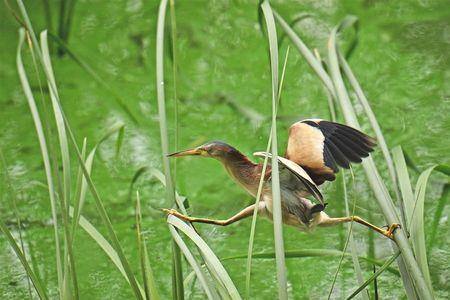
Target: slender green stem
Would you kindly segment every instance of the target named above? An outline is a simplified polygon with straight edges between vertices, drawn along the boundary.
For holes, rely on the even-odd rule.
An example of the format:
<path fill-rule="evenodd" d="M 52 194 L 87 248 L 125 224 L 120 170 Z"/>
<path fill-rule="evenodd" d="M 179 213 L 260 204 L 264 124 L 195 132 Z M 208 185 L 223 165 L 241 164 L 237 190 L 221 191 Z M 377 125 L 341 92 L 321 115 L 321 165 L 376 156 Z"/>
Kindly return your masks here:
<path fill-rule="evenodd" d="M 246 299 L 250 299 L 251 268 L 252 264 L 253 249 L 254 243 L 254 239 L 256 228 L 256 223 L 258 211 L 259 203 L 261 198 L 262 190 L 264 182 L 264 176 L 266 172 L 267 168 L 268 160 L 267 154 L 264 159 L 256 197 L 255 204 L 255 208 L 253 213 L 252 220 L 249 242 L 247 257 L 246 274 Z M 278 102 L 281 98 L 281 92 L 283 85 L 289 54 L 290 47 L 288 46 L 285 57 L 278 95 Z M 272 139 L 272 128 L 270 131 L 265 153 L 269 153 Z M 277 108 L 278 111 L 278 105 Z"/>
<path fill-rule="evenodd" d="M 175 226 L 169 225 L 169 229 L 172 235 L 172 237 L 177 244 L 179 248 L 183 253 L 186 259 L 193 269 L 197 278 L 198 278 L 200 283 L 203 288 L 208 299 L 218 299 L 218 295 L 214 289 L 210 281 L 207 277 L 201 266 L 195 259 L 192 253 L 177 231 Z"/>
<path fill-rule="evenodd" d="M 272 145 L 271 147 L 273 160 L 271 166 L 272 197 L 273 205 L 272 211 L 273 217 L 274 234 L 278 285 L 278 299 L 287 299 L 287 284 L 286 269 L 284 253 L 283 226 L 282 218 L 281 203 L 280 187 L 278 163 L 278 153 L 276 121 L 276 116 L 278 100 L 278 87 L 279 83 L 278 74 L 278 47 L 277 36 L 274 17 L 272 10 L 268 1 L 264 1 L 261 6 L 265 19 L 267 29 L 269 44 L 270 57 L 272 77 Z"/>
<path fill-rule="evenodd" d="M 331 297 L 337 278 L 338 275 L 347 249 L 350 239 L 350 234 L 348 234 L 345 242 L 343 250 L 342 249 L 342 254 L 339 261 L 338 268 L 337 268 L 333 278 L 332 284 L 327 298 L 328 300 L 332 298 Z"/>
<path fill-rule="evenodd" d="M 73 251 L 72 241 L 69 218 L 69 205 L 71 197 L 71 173 L 69 149 L 64 121 L 60 108 L 59 97 L 57 90 L 50 88 L 50 85 L 56 85 L 51 63 L 46 30 L 41 33 L 41 52 L 43 56 L 43 66 L 46 71 L 47 77 L 54 114 L 57 127 L 58 136 L 62 161 L 63 173 L 63 184 L 64 190 L 63 195 L 60 196 L 61 202 L 60 206 L 63 223 L 64 233 L 67 255 L 67 260 L 64 265 L 64 280 L 68 280 L 69 275 L 72 280 L 75 299 L 78 299 L 78 287 L 75 262 Z"/>
<path fill-rule="evenodd" d="M 55 242 L 55 253 L 57 274 L 58 282 L 58 286 L 61 293 L 63 280 L 61 252 L 60 251 L 60 244 L 58 230 L 57 208 L 55 191 L 53 182 L 52 169 L 48 149 L 42 124 L 36 104 L 27 77 L 23 64 L 21 52 L 23 43 L 25 36 L 25 31 L 21 28 L 16 60 L 20 80 L 30 108 L 39 142 L 45 170 L 51 207 L 53 225 Z M 21 0 L 18 4 L 21 5 Z"/>
<path fill-rule="evenodd" d="M 175 129 L 174 144 L 174 151 L 178 151 L 179 143 L 180 130 L 178 117 L 179 113 L 178 104 L 177 81 L 177 66 L 178 68 L 177 52 L 176 48 L 177 44 L 177 32 L 176 23 L 175 4 L 175 0 L 170 0 L 170 10 L 171 30 L 172 52 L 172 72 L 173 90 L 174 112 L 174 125 Z M 174 182 L 176 182 L 177 160 L 174 160 L 173 165 L 173 174 Z"/>
<path fill-rule="evenodd" d="M 166 195 L 168 203 L 176 203 L 179 209 L 185 214 L 187 213 L 183 204 L 175 195 L 175 191 L 171 173 L 169 160 L 167 156 L 169 152 L 169 144 L 167 128 L 165 102 L 164 79 L 164 28 L 167 4 L 167 0 L 161 0 L 159 8 L 157 24 L 156 47 L 156 82 L 159 120 L 162 156 L 166 186 Z M 173 292 L 174 293 L 173 298 L 178 299 L 184 299 L 184 292 L 182 276 L 181 254 L 175 241 L 172 241 L 172 245 L 173 255 L 172 259 L 173 267 Z"/>
<path fill-rule="evenodd" d="M 354 292 L 346 299 L 349 300 L 353 298 L 357 295 L 366 287 L 387 269 L 397 258 L 401 253 L 400 251 L 397 251 L 390 259 L 386 261 L 380 269 L 379 269 L 366 281 Z"/>
<path fill-rule="evenodd" d="M 75 216 L 79 215 L 81 198 L 82 198 L 82 187 L 84 182 L 85 182 L 82 171 L 80 166 L 78 166 L 77 179 L 76 184 L 76 188 L 74 196 L 74 214 Z M 72 243 L 74 242 L 76 229 L 78 225 L 78 218 L 74 217 L 72 221 Z M 83 161 L 86 161 L 86 154 L 87 140 L 88 139 L 84 138 L 81 151 L 81 154 Z"/>

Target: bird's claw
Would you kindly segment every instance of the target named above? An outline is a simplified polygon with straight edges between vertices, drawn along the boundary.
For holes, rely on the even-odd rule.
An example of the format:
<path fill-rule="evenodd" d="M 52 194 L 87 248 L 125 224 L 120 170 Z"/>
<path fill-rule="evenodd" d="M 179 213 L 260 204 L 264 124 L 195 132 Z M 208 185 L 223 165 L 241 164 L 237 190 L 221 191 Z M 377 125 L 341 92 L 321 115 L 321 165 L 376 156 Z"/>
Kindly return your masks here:
<path fill-rule="evenodd" d="M 389 238 L 393 240 L 394 235 L 393 235 L 395 231 L 397 228 L 401 228 L 401 225 L 397 223 L 392 223 L 394 224 L 389 225 L 387 230 L 385 231 L 385 235 Z"/>
<path fill-rule="evenodd" d="M 182 214 L 176 210 L 174 209 L 162 209 L 162 211 L 166 213 L 168 215 L 172 215 L 186 221 L 191 221 L 189 217 Z"/>
<path fill-rule="evenodd" d="M 163 208 L 162 211 L 168 215 L 173 215 L 177 213 L 179 213 L 174 209 L 167 209 Z"/>

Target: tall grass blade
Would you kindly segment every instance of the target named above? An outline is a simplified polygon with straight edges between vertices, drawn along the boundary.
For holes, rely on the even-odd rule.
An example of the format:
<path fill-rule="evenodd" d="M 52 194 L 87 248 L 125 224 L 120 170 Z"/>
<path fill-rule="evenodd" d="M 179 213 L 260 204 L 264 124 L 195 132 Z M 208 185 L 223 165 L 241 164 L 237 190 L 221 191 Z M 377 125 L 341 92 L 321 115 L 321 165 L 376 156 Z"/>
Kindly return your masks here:
<path fill-rule="evenodd" d="M 174 146 L 174 150 L 178 152 L 179 145 L 178 147 L 179 140 L 180 130 L 178 118 L 179 113 L 178 108 L 177 77 L 177 70 L 178 66 L 177 53 L 176 44 L 177 46 L 177 30 L 176 23 L 175 2 L 174 0 L 170 0 L 170 16 L 171 32 L 172 64 L 173 97 L 174 105 L 174 125 L 175 129 Z M 174 160 L 173 165 L 174 183 L 176 180 L 177 160 Z"/>
<path fill-rule="evenodd" d="M 80 194 L 78 200 L 77 198 L 75 203 L 74 210 L 74 215 L 73 222 L 74 226 L 73 228 L 75 234 L 76 227 L 75 227 L 78 223 L 85 201 L 88 188 L 88 184 L 86 179 L 84 175 L 83 175 L 81 183 L 81 189 Z M 86 170 L 90 177 L 90 175 L 92 171 L 93 162 L 95 155 L 97 147 L 94 147 L 89 154 L 84 162 L 86 169 Z"/>
<path fill-rule="evenodd" d="M 194 273 L 197 277 L 208 299 L 219 299 L 217 293 L 211 283 L 208 279 L 200 264 L 198 263 L 193 255 L 173 225 L 169 225 L 169 229 L 173 239 L 174 239 L 186 259 L 191 266 L 194 271 Z"/>
<path fill-rule="evenodd" d="M 47 37 L 47 32 L 43 31 L 40 36 L 41 40 L 41 48 L 43 61 L 43 67 L 46 71 L 47 80 L 49 87 L 51 100 L 57 129 L 61 155 L 63 172 L 63 195 L 60 196 L 61 200 L 61 212 L 64 228 L 65 242 L 67 245 L 67 262 L 64 263 L 64 280 L 68 280 L 67 276 L 71 276 L 75 299 L 78 299 L 78 287 L 72 241 L 68 210 L 71 197 L 71 178 L 70 157 L 65 125 L 60 107 L 59 97 L 57 89 L 51 89 L 50 85 L 56 88 L 56 84 L 51 63 Z M 68 283 L 64 285 L 65 287 Z"/>
<path fill-rule="evenodd" d="M 356 296 L 365 288 L 388 268 L 396 259 L 400 254 L 400 251 L 397 251 L 390 259 L 386 261 L 380 269 L 379 269 L 366 281 L 354 292 L 346 299 L 349 300 L 355 297 Z"/>
<path fill-rule="evenodd" d="M 342 254 L 339 261 L 338 266 L 333 277 L 333 279 L 327 299 L 330 300 L 332 295 L 337 278 L 338 275 L 343 262 L 344 257 L 346 253 L 348 245 L 350 241 L 350 234 L 347 234 L 347 238 L 346 238 L 342 253 Z"/>
<path fill-rule="evenodd" d="M 62 291 L 63 276 L 62 269 L 62 262 L 58 229 L 57 209 L 55 188 L 54 187 L 52 173 L 52 169 L 46 141 L 41 120 L 39 114 L 28 80 L 22 60 L 22 47 L 25 36 L 25 31 L 20 28 L 19 35 L 19 41 L 16 59 L 18 72 L 22 87 L 28 103 L 32 116 L 38 138 L 44 165 L 51 208 L 55 242 L 55 250 L 56 266 L 59 290 Z"/>
<path fill-rule="evenodd" d="M 353 234 L 353 222 L 349 222 L 348 227 L 349 243 L 352 259 L 353 265 L 358 282 L 359 285 L 362 285 L 364 283 L 364 279 L 359 261 L 356 247 Z M 342 171 L 343 188 L 345 208 L 346 214 L 348 217 L 350 214 L 349 203 L 348 199 L 347 186 L 345 180 L 345 173 L 346 172 Z M 369 300 L 368 289 L 366 292 L 361 294 L 363 299 Z M 353 200 L 353 208 L 351 214 L 353 216 L 355 215 L 356 201 L 357 200 Z"/>
<path fill-rule="evenodd" d="M 253 254 L 254 240 L 258 210 L 259 205 L 261 198 L 264 181 L 264 175 L 266 172 L 268 161 L 269 156 L 267 154 L 264 159 L 263 166 L 257 192 L 255 204 L 255 208 L 253 214 L 249 242 L 247 257 L 246 272 L 246 299 L 250 299 L 251 270 Z M 271 130 L 269 137 L 266 149 L 266 153 L 269 153 L 271 144 L 272 136 L 272 132 Z"/>
<path fill-rule="evenodd" d="M 374 278 L 373 282 L 374 296 L 373 295 L 374 300 L 379 300 L 379 298 L 378 283 L 377 278 Z M 377 266 L 373 265 L 373 272 L 375 275 L 376 271 L 376 267 Z"/>
<path fill-rule="evenodd" d="M 279 179 L 278 160 L 272 160 L 271 168 L 272 166 L 271 179 L 272 183 L 273 219 L 275 246 L 278 284 L 278 299 L 287 299 L 287 280 L 284 253 L 283 226 L 281 206 L 280 185 Z M 278 88 L 279 84 L 278 71 L 278 43 L 275 22 L 272 10 L 268 1 L 264 1 L 261 5 L 261 8 L 264 15 L 268 35 L 272 80 L 272 144 L 271 148 L 272 152 L 272 157 L 278 157 L 276 118 L 278 99 Z"/>
<path fill-rule="evenodd" d="M 182 202 L 179 202 L 175 196 L 175 191 L 171 174 L 170 165 L 167 155 L 169 152 L 169 144 L 167 128 L 165 102 L 164 79 L 164 29 L 167 4 L 167 0 L 160 0 L 157 23 L 156 44 L 156 82 L 160 131 L 161 141 L 162 158 L 166 182 L 166 196 L 169 203 L 176 203 L 179 209 L 185 214 L 187 213 Z M 173 298 L 178 299 L 184 299 L 184 294 L 181 259 L 181 254 L 175 242 L 172 242 L 173 255 L 172 259 L 173 271 Z"/>
<path fill-rule="evenodd" d="M 241 299 L 241 298 L 233 282 L 225 269 L 218 258 L 206 243 L 195 231 L 195 230 L 179 219 L 169 214 L 167 222 L 175 227 L 186 235 L 190 239 L 194 242 L 202 254 L 206 264 L 209 270 L 217 275 L 220 281 L 227 290 L 228 294 L 231 299 Z"/>
<path fill-rule="evenodd" d="M 83 150 L 81 156 L 84 162 L 87 171 L 89 175 L 91 174 L 94 158 L 97 150 L 100 145 L 110 137 L 116 133 L 118 134 L 116 147 L 116 151 L 120 151 L 121 138 L 123 140 L 123 135 L 125 124 L 121 122 L 118 122 L 110 127 L 104 135 L 100 139 L 90 152 L 85 160 L 84 157 Z M 79 188 L 80 190 L 75 199 L 74 208 L 74 216 L 72 222 L 72 235 L 75 235 L 76 227 L 78 223 L 86 197 L 88 186 L 87 182 L 85 177 L 81 174 L 82 177 L 81 184 Z M 82 173 L 81 165 L 79 167 L 81 173 Z"/>
<path fill-rule="evenodd" d="M 9 244 L 19 259 L 25 270 L 27 275 L 31 280 L 36 291 L 38 295 L 41 299 L 48 299 L 44 287 L 35 274 L 30 266 L 27 261 L 24 253 L 20 249 L 14 238 L 4 223 L 0 220 L 0 231 L 2 231 L 6 238 Z"/>
<path fill-rule="evenodd" d="M 410 237 L 415 255 L 429 287 L 432 290 L 431 282 L 427 260 L 425 239 L 424 218 L 424 211 L 425 191 L 428 179 L 432 172 L 437 166 L 433 166 L 421 173 L 416 185 L 415 193 L 414 196 L 406 164 L 406 161 L 400 146 L 397 146 L 392 150 L 400 188 L 405 206 L 406 219 L 408 226 L 410 229 Z"/>
<path fill-rule="evenodd" d="M 252 221 L 249 242 L 247 258 L 246 271 L 246 287 L 245 298 L 250 299 L 251 268 L 254 243 L 254 239 L 256 228 L 256 223 L 259 205 L 261 197 L 264 180 L 264 175 L 266 172 L 268 161 L 269 156 L 267 154 L 264 158 L 263 165 L 260 178 L 259 180 L 255 203 L 255 208 L 252 217 Z M 281 99 L 281 93 L 284 81 L 285 73 L 288 59 L 289 55 L 290 47 L 288 46 L 285 57 L 283 67 L 280 83 L 278 94 L 278 103 Z M 269 136 L 267 144 L 265 153 L 269 153 L 272 141 L 272 130 L 270 130 Z"/>
<path fill-rule="evenodd" d="M 169 147 L 167 127 L 165 103 L 164 80 L 163 56 L 164 36 L 164 29 L 167 0 L 162 0 L 160 3 L 157 26 L 156 60 L 156 84 L 157 88 L 158 110 L 160 129 L 162 156 L 165 178 L 166 176 L 166 187 L 167 197 L 170 203 L 177 203 L 178 207 L 182 210 L 183 214 L 187 214 L 183 204 L 176 201 L 174 188 L 170 168 L 170 164 L 167 156 L 169 153 Z"/>
<path fill-rule="evenodd" d="M 138 244 L 140 261 L 142 272 L 144 284 L 144 288 L 146 300 L 154 299 L 158 300 L 160 298 L 154 277 L 152 269 L 150 265 L 147 247 L 146 244 L 146 239 L 142 232 L 141 226 L 142 220 L 141 208 L 139 192 L 137 190 L 136 195 L 136 227 Z"/>
<path fill-rule="evenodd" d="M 414 205 L 414 198 L 411 184 L 408 173 L 407 166 L 403 152 L 399 145 L 392 150 L 393 160 L 395 164 L 395 168 L 397 175 L 397 182 L 402 196 L 400 204 L 404 206 L 404 223 L 405 229 L 409 233 L 408 227 L 410 223 L 409 216 L 413 215 L 412 214 L 412 209 Z M 407 287 L 406 284 L 413 284 L 409 281 L 405 281 L 405 276 L 402 276 L 405 285 L 405 289 L 409 294 L 409 298 L 415 297 L 415 291 L 413 291 L 414 287 L 413 286 Z M 402 266 L 400 263 L 399 265 L 400 269 Z"/>
<path fill-rule="evenodd" d="M 411 277 L 414 282 L 415 289 L 420 299 L 433 299 L 433 296 L 426 283 L 423 275 L 415 259 L 408 241 L 404 230 L 397 230 L 395 234 L 395 239 L 396 243 L 401 250 L 402 255 L 399 261 L 399 266 L 402 273 L 402 278 L 404 281 L 404 285 L 410 297 L 415 293 L 409 288 L 413 285 L 409 282 Z M 358 129 L 360 128 L 355 112 L 352 106 L 346 89 L 343 80 L 338 60 L 337 50 L 336 35 L 340 28 L 336 26 L 331 33 L 328 46 L 329 50 L 329 58 L 330 70 L 337 94 L 346 123 L 351 126 Z M 369 157 L 362 162 L 370 185 L 375 195 L 381 209 L 388 223 L 399 223 L 399 219 L 396 213 L 394 204 L 385 186 L 380 177 L 377 169 L 371 157 Z M 407 270 L 402 266 L 403 262 L 406 264 Z"/>
<path fill-rule="evenodd" d="M 74 214 L 74 215 L 78 215 L 78 211 L 80 211 L 80 204 L 82 201 L 82 183 L 84 179 L 82 170 L 80 166 L 78 166 L 76 183 L 74 195 L 74 199 L 73 204 L 75 213 Z M 86 163 L 86 156 L 87 138 L 84 138 L 81 150 L 81 156 L 84 162 Z M 72 243 L 74 243 L 75 235 L 76 230 L 78 222 L 78 218 L 72 218 Z"/>
<path fill-rule="evenodd" d="M 306 19 L 313 18 L 317 17 L 316 16 L 315 14 L 307 13 L 301 13 L 295 16 L 288 24 L 290 28 L 292 28 L 296 26 L 299 23 Z M 279 39 L 278 44 L 279 48 L 280 48 L 283 42 L 286 37 L 286 33 L 283 31 L 280 35 L 278 41 Z"/>
<path fill-rule="evenodd" d="M 405 213 L 405 228 L 408 228 L 408 232 L 410 227 L 406 227 L 411 223 L 410 217 L 412 216 L 412 212 L 414 205 L 414 197 L 409 175 L 406 162 L 401 146 L 394 147 L 392 150 L 393 161 L 395 165 L 395 169 L 397 176 L 397 180 L 401 194 L 402 198 L 402 204 L 404 205 Z"/>
<path fill-rule="evenodd" d="M 431 292 L 433 290 L 432 287 L 427 258 L 425 238 L 424 217 L 424 210 L 425 194 L 428 181 L 431 172 L 435 169 L 436 165 L 435 165 L 422 172 L 418 179 L 416 184 L 415 193 L 414 197 L 415 201 L 412 213 L 410 217 L 410 240 L 411 240 L 415 256 L 423 274 Z"/>

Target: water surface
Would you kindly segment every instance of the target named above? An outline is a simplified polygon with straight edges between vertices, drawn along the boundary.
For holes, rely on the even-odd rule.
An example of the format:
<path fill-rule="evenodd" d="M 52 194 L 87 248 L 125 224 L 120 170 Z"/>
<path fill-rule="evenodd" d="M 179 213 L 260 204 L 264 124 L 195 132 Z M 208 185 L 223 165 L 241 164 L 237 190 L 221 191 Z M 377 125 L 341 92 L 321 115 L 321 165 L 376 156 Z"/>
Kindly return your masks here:
<path fill-rule="evenodd" d="M 157 1 L 77 1 L 70 41 L 71 49 L 90 64 L 115 93 L 122 96 L 141 124 L 134 124 L 115 102 L 111 92 L 98 84 L 68 57 L 54 57 L 53 62 L 62 104 L 80 144 L 84 136 L 91 147 L 113 123 L 120 121 L 126 123 L 124 144 L 119 157 L 115 157 L 115 138 L 108 140 L 100 149 L 94 165 L 93 177 L 126 254 L 137 274 L 138 260 L 134 223 L 134 201 L 128 200 L 128 188 L 134 173 L 143 166 L 161 169 L 161 162 L 154 68 Z M 288 21 L 301 13 L 311 13 L 315 15 L 294 26 L 311 48 L 315 46 L 325 58 L 328 33 L 345 15 L 352 14 L 360 18 L 359 44 L 349 60 L 369 99 L 390 147 L 401 144 L 420 170 L 434 163 L 449 163 L 448 149 L 450 100 L 450 10 L 447 1 L 368 1 L 274 1 L 273 5 Z M 225 140 L 247 154 L 265 148 L 270 124 L 271 103 L 270 76 L 266 40 L 259 29 L 256 5 L 251 1 L 196 1 L 192 3 L 180 1 L 177 5 L 177 34 L 179 117 L 179 148 L 184 149 L 211 140 Z M 15 65 L 18 25 L 5 8 L 0 13 L 2 50 L 0 54 L 0 121 L 0 145 L 6 160 L 24 231 L 27 252 L 32 252 L 38 273 L 48 288 L 52 297 L 56 296 L 56 277 L 50 209 L 42 160 L 31 116 L 19 83 Z M 229 179 L 218 161 L 187 157 L 177 162 L 177 189 L 189 198 L 191 215 L 225 219 L 254 201 Z M 319 81 L 295 49 L 291 47 L 279 116 L 279 151 L 283 152 L 287 137 L 286 130 L 293 121 L 308 117 L 329 118 L 325 92 Z M 159 207 L 170 207 L 160 183 L 144 175 L 136 185 L 142 195 L 144 224 L 152 265 L 163 299 L 171 296 L 170 235 Z M 131 290 L 101 249 L 80 229 L 74 246 L 82 299 L 126 299 L 132 297 Z M 338 258 L 287 259 L 289 292 L 293 299 L 321 299 L 327 297 L 338 262 Z M 250 219 L 225 228 L 197 225 L 201 234 L 220 258 L 247 253 Z M 443 299 L 450 297 L 448 207 L 446 205 L 429 264 L 436 296 Z M 0 299 L 22 299 L 28 296 L 26 279 L 22 267 L 5 240 L 0 238 Z M 285 248 L 289 250 L 315 248 L 342 249 L 346 232 L 343 227 L 323 229 L 309 235 L 284 226 Z M 355 166 L 355 181 L 350 190 L 351 200 L 357 201 L 357 214 L 381 225 L 385 223 L 360 166 Z M 252 275 L 252 299 L 273 299 L 276 294 L 276 274 L 274 260 L 255 260 Z M 357 287 L 352 264 L 348 260 L 343 264 L 333 295 L 334 299 L 342 299 Z M 445 178 L 434 175 L 427 191 L 425 221 L 429 230 Z M 377 281 L 381 299 L 395 299 L 404 297 L 398 277 L 385 272 Z M 166 62 L 166 96 L 172 146 L 175 137 L 173 89 L 170 54 L 167 49 Z M 272 223 L 260 219 L 257 226 L 255 251 L 273 251 Z M 326 211 L 335 217 L 343 214 L 343 197 L 335 185 L 325 185 L 323 191 L 329 205 Z M 12 197 L 3 181 L 1 185 L 0 216 L 17 233 L 12 206 Z M 243 293 L 245 278 L 244 260 L 231 260 L 224 263 L 239 290 Z M 44 12 L 39 1 L 25 1 L 36 30 L 45 29 Z M 364 256 L 370 251 L 367 230 L 356 225 L 354 229 L 358 253 Z M 82 214 L 106 235 L 92 199 L 89 195 Z M 377 258 L 384 259 L 390 254 L 389 242 L 375 235 L 374 252 Z M 30 79 L 40 105 L 39 87 L 28 51 L 24 51 Z M 264 117 L 261 121 L 247 118 L 232 103 L 251 109 Z M 373 155 L 387 181 L 388 176 L 380 150 Z M 204 299 L 200 287 L 196 286 L 188 294 L 191 299 Z M 364 129 L 372 135 L 361 107 L 357 105 Z M 280 49 L 280 57 L 284 57 L 289 41 L 285 39 Z M 373 269 L 362 262 L 365 278 L 369 277 Z"/>

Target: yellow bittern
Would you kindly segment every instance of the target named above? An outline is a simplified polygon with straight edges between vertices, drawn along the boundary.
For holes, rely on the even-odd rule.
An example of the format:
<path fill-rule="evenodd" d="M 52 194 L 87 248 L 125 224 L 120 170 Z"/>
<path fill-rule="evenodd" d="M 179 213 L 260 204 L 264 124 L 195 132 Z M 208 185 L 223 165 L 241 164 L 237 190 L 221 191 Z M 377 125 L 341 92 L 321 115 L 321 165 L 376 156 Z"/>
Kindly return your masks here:
<path fill-rule="evenodd" d="M 357 216 L 351 216 L 336 218 L 329 217 L 324 211 L 326 206 L 318 187 L 326 181 L 333 181 L 340 167 L 348 169 L 351 163 L 359 163 L 372 152 L 376 144 L 371 137 L 349 126 L 318 119 L 308 119 L 293 124 L 289 130 L 288 144 L 285 157 L 278 157 L 282 214 L 283 223 L 290 225 L 307 232 L 314 230 L 317 226 L 324 227 L 354 221 L 366 226 L 393 240 L 393 231 L 401 225 L 393 224 L 384 229 L 374 225 Z M 168 156 L 175 157 L 194 155 L 215 158 L 221 162 L 231 177 L 244 189 L 254 197 L 256 197 L 263 167 L 263 163 L 255 164 L 235 148 L 223 142 L 213 141 L 192 149 L 171 154 Z M 226 220 L 216 220 L 186 216 L 173 209 L 163 211 L 189 222 L 198 222 L 225 226 L 252 215 L 255 208 L 255 203 Z M 258 208 L 258 215 L 272 219 L 272 197 L 271 168 L 268 164 L 264 177 L 264 183 Z M 312 196 L 318 201 L 317 205 L 304 197 Z M 255 156 L 271 156 L 270 154 L 256 151 Z"/>

